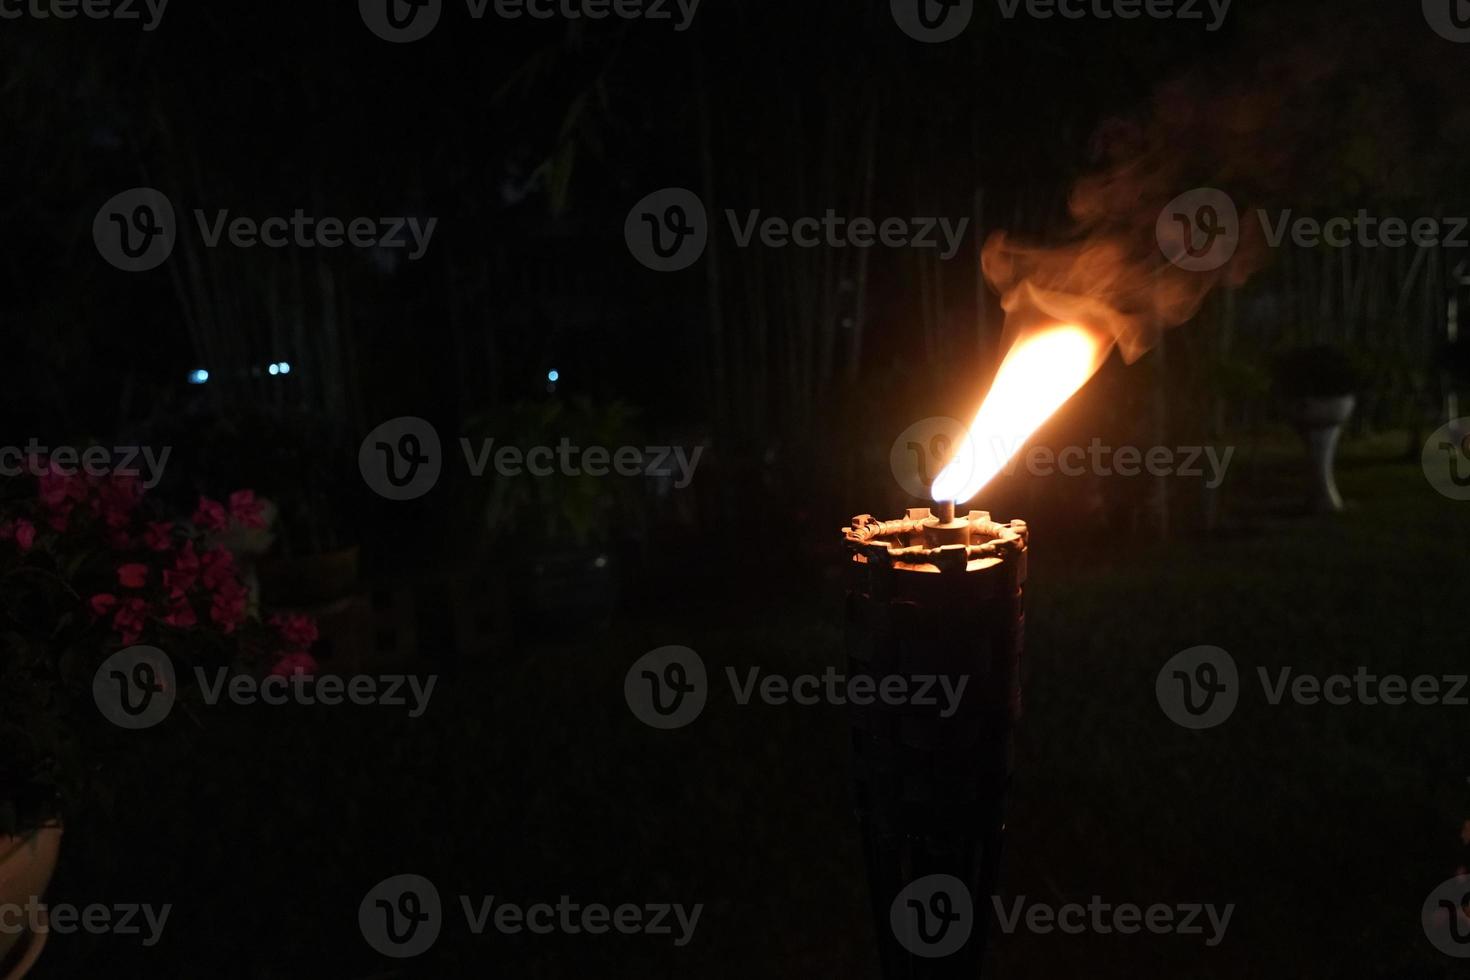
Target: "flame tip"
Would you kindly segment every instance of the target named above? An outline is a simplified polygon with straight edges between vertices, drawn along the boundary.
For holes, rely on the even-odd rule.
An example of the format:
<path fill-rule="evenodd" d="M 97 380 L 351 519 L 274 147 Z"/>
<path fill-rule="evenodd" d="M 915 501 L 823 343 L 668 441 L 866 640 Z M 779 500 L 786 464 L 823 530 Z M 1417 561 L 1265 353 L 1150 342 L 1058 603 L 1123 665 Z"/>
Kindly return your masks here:
<path fill-rule="evenodd" d="M 1112 347 L 1112 339 L 1077 322 L 1056 320 L 1018 339 L 1007 352 L 970 429 L 932 485 L 931 494 L 937 503 L 953 501 L 956 509 L 973 499 L 1006 465 L 1057 410 L 1091 378 Z M 990 453 L 989 459 L 979 457 L 982 449 Z"/>

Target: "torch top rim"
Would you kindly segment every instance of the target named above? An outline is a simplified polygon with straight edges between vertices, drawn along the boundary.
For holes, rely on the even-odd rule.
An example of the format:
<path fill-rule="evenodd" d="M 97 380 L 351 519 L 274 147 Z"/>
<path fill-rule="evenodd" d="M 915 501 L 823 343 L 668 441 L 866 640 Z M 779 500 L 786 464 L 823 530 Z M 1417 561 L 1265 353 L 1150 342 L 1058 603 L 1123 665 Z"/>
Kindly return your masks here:
<path fill-rule="evenodd" d="M 1028 528 L 1025 521 L 1013 520 L 1006 524 L 996 523 L 986 511 L 972 510 L 964 517 L 945 522 L 928 508 L 910 508 L 905 518 L 893 521 L 879 521 L 867 514 L 857 515 L 843 532 L 850 551 L 871 561 L 931 567 L 935 572 L 954 569 L 977 570 L 976 562 L 997 561 L 1023 555 L 1027 547 Z"/>

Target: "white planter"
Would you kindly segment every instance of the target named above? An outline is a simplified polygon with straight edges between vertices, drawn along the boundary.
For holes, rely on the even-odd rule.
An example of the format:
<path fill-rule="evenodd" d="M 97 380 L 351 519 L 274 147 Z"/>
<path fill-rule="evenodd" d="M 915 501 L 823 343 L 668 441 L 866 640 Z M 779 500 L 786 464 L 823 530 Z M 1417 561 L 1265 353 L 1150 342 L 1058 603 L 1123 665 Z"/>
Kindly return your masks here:
<path fill-rule="evenodd" d="M 1356 397 L 1352 395 L 1330 398 L 1300 398 L 1292 402 L 1292 416 L 1303 439 L 1307 450 L 1309 473 L 1309 509 L 1318 513 L 1337 513 L 1343 509 L 1343 501 L 1336 483 L 1334 469 L 1336 453 L 1343 428 L 1352 415 L 1356 405 Z"/>
<path fill-rule="evenodd" d="M 23 907 L 44 894 L 56 865 L 63 829 L 58 825 L 49 825 L 25 837 L 0 837 L 0 905 Z M 26 975 L 39 957 L 47 935 L 44 931 L 34 933 L 29 931 L 14 933 L 0 931 L 0 980 L 17 980 Z"/>

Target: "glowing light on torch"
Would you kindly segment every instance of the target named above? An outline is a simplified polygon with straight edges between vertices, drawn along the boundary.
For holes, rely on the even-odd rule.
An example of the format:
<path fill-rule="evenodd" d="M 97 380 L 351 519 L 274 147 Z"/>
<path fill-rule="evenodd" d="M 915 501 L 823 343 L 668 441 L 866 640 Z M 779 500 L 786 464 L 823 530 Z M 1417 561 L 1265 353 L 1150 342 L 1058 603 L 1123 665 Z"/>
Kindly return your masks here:
<path fill-rule="evenodd" d="M 955 449 L 954 455 L 932 484 L 932 497 L 937 502 L 966 503 L 997 475 L 1024 444 L 1098 369 L 1111 347 L 1113 341 L 1077 324 L 1061 324 L 1041 329 L 1017 341 L 1008 352 L 965 438 Z"/>

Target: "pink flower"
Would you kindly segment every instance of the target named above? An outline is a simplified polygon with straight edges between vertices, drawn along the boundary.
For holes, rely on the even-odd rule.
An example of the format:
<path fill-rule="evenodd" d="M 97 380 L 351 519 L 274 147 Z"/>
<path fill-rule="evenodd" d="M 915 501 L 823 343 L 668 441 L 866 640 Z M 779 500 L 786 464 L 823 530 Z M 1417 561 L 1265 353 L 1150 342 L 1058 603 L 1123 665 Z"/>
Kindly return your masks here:
<path fill-rule="evenodd" d="M 64 510 L 69 512 L 72 506 L 87 499 L 88 487 L 85 478 L 76 473 L 62 474 L 55 463 L 48 462 L 45 469 L 38 478 L 38 488 L 40 500 L 50 510 Z"/>
<path fill-rule="evenodd" d="M 210 611 L 211 619 L 226 634 L 233 633 L 236 628 L 244 622 L 246 615 L 248 591 L 232 579 L 221 585 L 213 598 Z"/>
<path fill-rule="evenodd" d="M 232 517 L 243 527 L 257 529 L 266 528 L 263 503 L 256 498 L 253 490 L 240 490 L 229 494 L 229 509 Z"/>
<path fill-rule="evenodd" d="M 199 557 L 195 554 L 192 540 L 185 540 L 175 556 L 173 569 L 163 571 L 163 586 L 172 592 L 186 592 L 193 588 L 197 580 L 200 566 Z"/>
<path fill-rule="evenodd" d="M 197 625 L 197 617 L 192 606 L 186 597 L 181 593 L 176 592 L 170 596 L 168 610 L 161 620 L 166 624 L 173 627 L 183 629 L 192 628 Z"/>
<path fill-rule="evenodd" d="M 65 506 L 59 508 L 50 513 L 47 518 L 47 523 L 54 531 L 64 532 L 68 529 L 70 516 L 73 504 L 68 502 Z"/>
<path fill-rule="evenodd" d="M 108 527 L 118 529 L 128 527 L 143 494 L 142 485 L 135 476 L 113 474 L 97 483 L 97 496 L 93 505 L 94 512 L 100 516 Z"/>
<path fill-rule="evenodd" d="M 234 556 L 229 550 L 221 546 L 217 546 L 207 551 L 201 558 L 203 569 L 202 579 L 207 589 L 218 590 L 227 582 L 236 582 Z"/>
<path fill-rule="evenodd" d="M 88 606 L 93 616 L 99 618 L 108 614 L 118 603 L 117 597 L 111 594 L 95 594 L 88 601 Z"/>
<path fill-rule="evenodd" d="M 297 614 L 278 614 L 271 617 L 270 623 L 278 629 L 289 648 L 293 650 L 303 651 L 308 649 L 317 641 L 319 634 L 317 625 L 311 616 Z"/>
<path fill-rule="evenodd" d="M 145 588 L 149 570 L 147 565 L 140 563 L 128 563 L 118 567 L 117 572 L 119 583 L 123 588 L 138 589 Z"/>
<path fill-rule="evenodd" d="M 142 599 L 136 597 L 127 600 L 118 607 L 113 620 L 113 626 L 119 635 L 124 645 L 136 643 L 146 624 L 147 603 Z"/>
<path fill-rule="evenodd" d="M 201 495 L 198 507 L 193 517 L 193 523 L 199 528 L 206 531 L 217 531 L 225 529 L 228 523 L 228 515 L 223 505 Z"/>
<path fill-rule="evenodd" d="M 149 522 L 143 536 L 143 541 L 146 547 L 155 552 L 169 551 L 173 546 L 172 537 L 174 526 L 170 521 Z"/>
<path fill-rule="evenodd" d="M 19 550 L 22 554 L 28 553 L 34 545 L 36 534 L 36 528 L 30 521 L 24 518 L 17 518 L 13 522 L 8 521 L 0 525 L 0 540 L 14 540 Z"/>
<path fill-rule="evenodd" d="M 271 676 L 314 675 L 318 668 L 317 660 L 308 653 L 302 652 L 282 653 L 270 671 Z"/>

